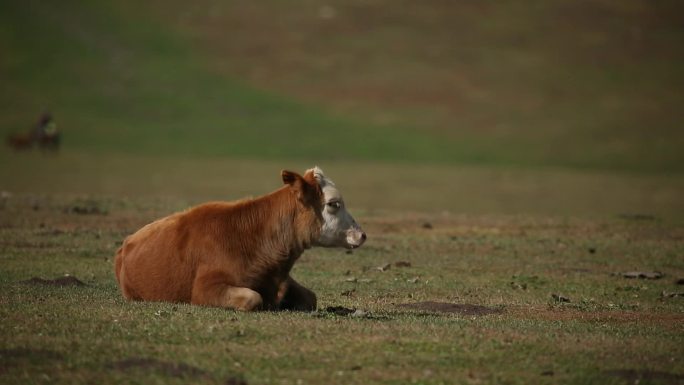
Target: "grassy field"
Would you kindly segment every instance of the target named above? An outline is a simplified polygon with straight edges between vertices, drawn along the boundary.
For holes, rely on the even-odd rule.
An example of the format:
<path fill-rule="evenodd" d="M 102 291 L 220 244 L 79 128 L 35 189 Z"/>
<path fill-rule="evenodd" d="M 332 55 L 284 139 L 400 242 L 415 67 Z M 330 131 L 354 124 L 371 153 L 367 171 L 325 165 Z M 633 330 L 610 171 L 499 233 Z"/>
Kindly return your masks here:
<path fill-rule="evenodd" d="M 0 134 L 26 131 L 44 109 L 53 112 L 64 139 L 59 153 L 0 149 L 0 383 L 265 384 L 499 384 L 684 384 L 684 158 L 682 49 L 684 34 L 680 1 L 571 1 L 480 2 L 297 1 L 109 2 L 12 0 L 0 2 Z M 353 214 L 370 237 L 365 246 L 355 251 L 311 249 L 296 264 L 292 275 L 319 295 L 319 310 L 310 313 L 270 312 L 245 313 L 177 304 L 125 302 L 116 287 L 112 259 L 123 238 L 154 219 L 207 200 L 229 200 L 266 193 L 278 187 L 281 168 L 301 171 L 318 163 L 338 184 Z M 624 272 L 663 273 L 658 279 L 626 278 Z"/>
<path fill-rule="evenodd" d="M 356 215 L 371 237 L 364 247 L 351 254 L 336 250 L 314 249 L 307 252 L 293 270 L 294 277 L 318 292 L 319 311 L 311 313 L 245 313 L 177 304 L 125 302 L 119 294 L 112 272 L 112 257 L 122 238 L 150 220 L 187 205 L 183 200 L 103 198 L 54 195 L 16 195 L 3 200 L 0 219 L 0 246 L 2 250 L 0 328 L 3 336 L 0 356 L 2 383 L 227 383 L 238 378 L 253 384 L 341 383 L 512 383 L 650 383 L 679 384 L 683 379 L 684 305 L 681 298 L 662 295 L 683 290 L 675 281 L 684 277 L 683 248 L 684 227 L 671 221 L 641 216 L 612 217 L 598 220 L 565 217 L 403 213 L 396 210 Z M 68 274 L 82 280 L 87 286 L 56 286 L 25 281 L 35 277 L 52 279 Z M 450 313 L 401 307 L 427 301 L 463 305 L 447 309 Z M 617 273 L 635 271 L 659 271 L 665 275 L 659 280 L 626 279 Z M 364 311 L 356 316 L 336 314 L 327 308 L 339 306 Z M 553 294 L 569 299 L 560 303 Z"/>

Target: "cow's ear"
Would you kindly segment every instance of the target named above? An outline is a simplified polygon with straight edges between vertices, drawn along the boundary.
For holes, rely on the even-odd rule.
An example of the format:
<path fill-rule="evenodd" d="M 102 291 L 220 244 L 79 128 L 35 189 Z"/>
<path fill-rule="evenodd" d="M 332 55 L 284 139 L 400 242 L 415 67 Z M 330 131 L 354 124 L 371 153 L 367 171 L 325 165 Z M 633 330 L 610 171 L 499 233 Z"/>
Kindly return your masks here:
<path fill-rule="evenodd" d="M 288 184 L 294 187 L 298 184 L 298 181 L 301 182 L 302 178 L 300 175 L 294 172 L 286 170 L 282 170 L 281 172 L 281 176 L 284 184 Z"/>
<path fill-rule="evenodd" d="M 315 178 L 314 170 L 312 169 L 306 171 L 303 177 L 304 180 L 313 185 L 317 184 L 319 183 L 316 177 Z"/>
<path fill-rule="evenodd" d="M 313 204 L 321 200 L 321 196 L 322 194 L 319 186 L 312 174 L 307 173 L 304 177 L 294 172 L 283 170 L 281 174 L 284 184 L 290 185 L 296 192 L 298 199 L 308 204 Z"/>

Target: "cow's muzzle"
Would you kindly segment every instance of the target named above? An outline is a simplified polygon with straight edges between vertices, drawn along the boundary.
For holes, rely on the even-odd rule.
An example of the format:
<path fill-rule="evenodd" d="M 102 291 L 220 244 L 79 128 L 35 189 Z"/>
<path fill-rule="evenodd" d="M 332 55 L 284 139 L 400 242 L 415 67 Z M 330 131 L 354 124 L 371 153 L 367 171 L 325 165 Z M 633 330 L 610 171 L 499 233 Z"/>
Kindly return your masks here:
<path fill-rule="evenodd" d="M 355 228 L 347 231 L 346 241 L 349 249 L 354 249 L 359 247 L 366 241 L 367 237 L 365 232 L 359 228 Z"/>

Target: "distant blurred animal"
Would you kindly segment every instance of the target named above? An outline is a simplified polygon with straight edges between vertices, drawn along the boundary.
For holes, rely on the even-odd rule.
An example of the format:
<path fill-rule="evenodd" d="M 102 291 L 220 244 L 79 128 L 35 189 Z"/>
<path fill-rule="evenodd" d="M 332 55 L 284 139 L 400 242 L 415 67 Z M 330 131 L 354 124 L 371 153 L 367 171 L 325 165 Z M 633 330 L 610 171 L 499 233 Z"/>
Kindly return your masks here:
<path fill-rule="evenodd" d="M 55 151 L 59 149 L 61 136 L 53 119 L 51 113 L 47 112 L 42 114 L 38 121 L 31 132 L 24 132 L 14 133 L 7 136 L 6 141 L 8 146 L 16 150 L 23 150 L 32 148 L 35 143 L 42 149 Z"/>
<path fill-rule="evenodd" d="M 32 133 L 14 133 L 7 136 L 6 140 L 6 144 L 10 147 L 16 150 L 22 150 L 31 148 L 33 145 L 33 137 Z"/>
<path fill-rule="evenodd" d="M 59 149 L 60 139 L 60 134 L 57 129 L 57 127 L 50 113 L 44 113 L 37 124 L 34 129 L 34 139 L 42 149 L 57 150 Z"/>

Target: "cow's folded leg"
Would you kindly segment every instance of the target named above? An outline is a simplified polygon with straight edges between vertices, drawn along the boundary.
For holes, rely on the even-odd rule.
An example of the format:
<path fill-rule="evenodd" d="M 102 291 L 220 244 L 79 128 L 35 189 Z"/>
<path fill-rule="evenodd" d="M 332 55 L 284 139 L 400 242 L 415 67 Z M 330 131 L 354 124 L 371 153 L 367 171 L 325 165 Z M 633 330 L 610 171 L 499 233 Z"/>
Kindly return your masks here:
<path fill-rule="evenodd" d="M 215 271 L 198 274 L 194 282 L 191 301 L 192 304 L 230 308 L 238 310 L 247 311 L 257 310 L 261 308 L 263 303 L 261 295 L 257 292 L 249 288 L 243 287 L 232 286 L 227 283 L 227 274 Z"/>
<path fill-rule="evenodd" d="M 280 309 L 286 310 L 309 311 L 316 310 L 317 304 L 317 299 L 315 293 L 301 285 L 290 277 L 281 286 L 278 296 L 280 300 Z"/>

